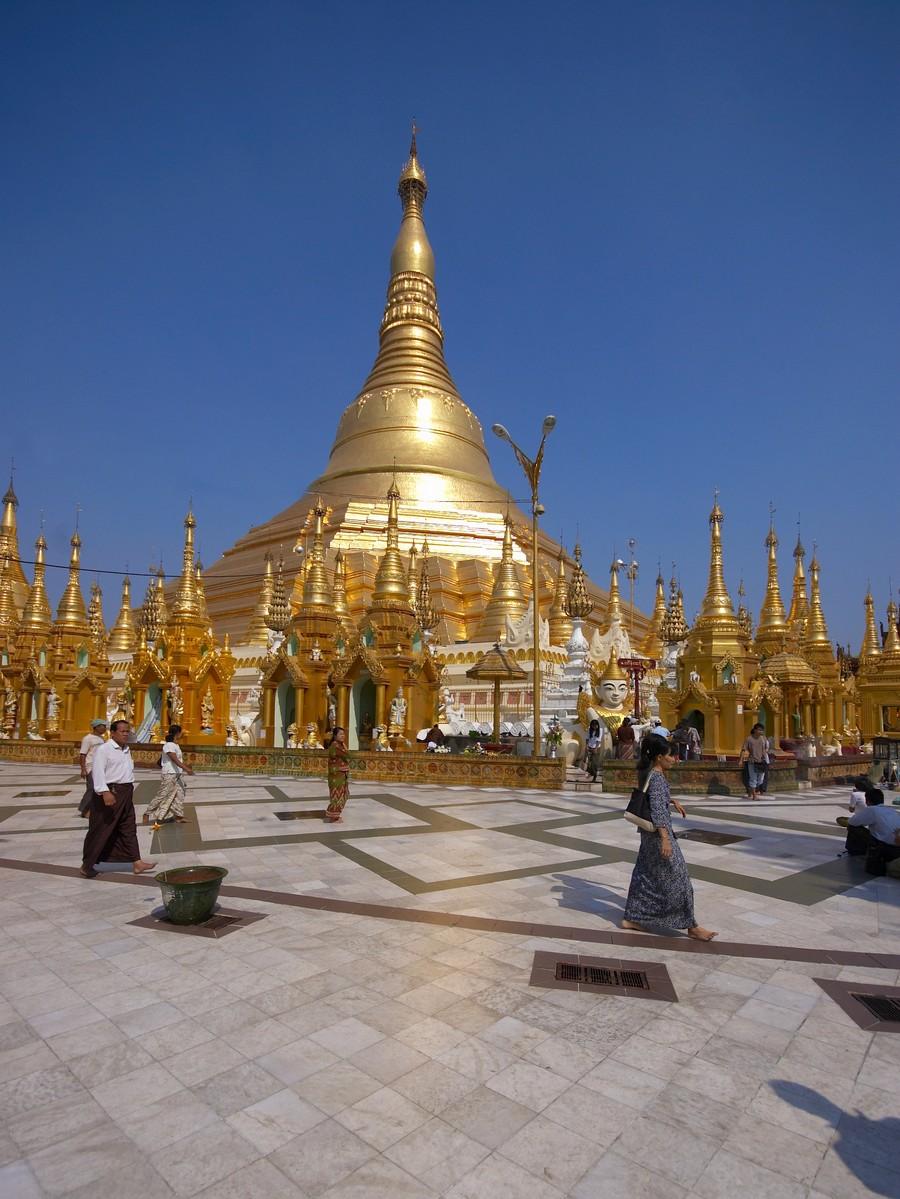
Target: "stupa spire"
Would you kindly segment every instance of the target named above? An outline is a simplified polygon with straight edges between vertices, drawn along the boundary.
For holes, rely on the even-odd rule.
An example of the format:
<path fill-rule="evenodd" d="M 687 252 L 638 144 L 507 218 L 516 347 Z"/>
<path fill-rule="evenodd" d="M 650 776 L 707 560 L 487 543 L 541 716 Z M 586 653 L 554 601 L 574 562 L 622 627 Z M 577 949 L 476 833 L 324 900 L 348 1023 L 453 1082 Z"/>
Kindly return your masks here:
<path fill-rule="evenodd" d="M 422 543 L 421 560 L 419 576 L 415 591 L 415 609 L 417 622 L 425 634 L 429 633 L 439 624 L 439 617 L 432 604 L 428 571 L 429 565 L 429 549 L 427 539 Z"/>
<path fill-rule="evenodd" d="M 110 633 L 108 641 L 108 651 L 115 652 L 133 653 L 137 644 L 137 635 L 131 603 L 131 581 L 128 575 L 123 578 L 120 609 L 115 623 Z"/>
<path fill-rule="evenodd" d="M 19 622 L 19 618 L 13 595 L 11 576 L 11 560 L 8 552 L 4 552 L 0 561 L 0 644 L 5 643 L 9 637 L 15 630 Z"/>
<path fill-rule="evenodd" d="M 341 550 L 336 553 L 333 576 L 334 610 L 340 626 L 351 625 L 352 620 L 347 593 L 346 561 Z"/>
<path fill-rule="evenodd" d="M 565 609 L 567 615 L 574 620 L 584 620 L 589 616 L 593 608 L 593 604 L 587 593 L 585 573 L 582 562 L 582 552 L 580 544 L 576 543 L 573 553 L 575 563 L 567 591 Z"/>
<path fill-rule="evenodd" d="M 866 614 L 865 621 L 865 631 L 860 653 L 860 660 L 864 663 L 881 657 L 882 653 L 881 641 L 876 626 L 873 598 L 869 587 L 864 601 Z"/>
<path fill-rule="evenodd" d="M 557 563 L 557 570 L 553 598 L 548 614 L 549 632 L 550 640 L 553 645 L 566 646 L 572 631 L 572 623 L 566 611 L 566 604 L 568 587 L 565 570 L 565 552 L 561 543 Z"/>
<path fill-rule="evenodd" d="M 267 627 L 276 633 L 281 634 L 288 626 L 291 620 L 291 608 L 287 598 L 285 586 L 283 557 L 280 557 L 273 585 L 272 600 L 268 610 L 267 619 Z"/>
<path fill-rule="evenodd" d="M 195 565 L 195 583 L 200 617 L 204 630 L 211 628 L 211 622 L 207 605 L 202 562 L 198 559 Z"/>
<path fill-rule="evenodd" d="M 724 581 L 723 555 L 721 527 L 724 520 L 724 515 L 718 503 L 718 491 L 716 491 L 713 508 L 709 516 L 710 536 L 710 558 L 707 588 L 703 599 L 697 626 L 705 626 L 711 624 L 737 632 L 738 628 L 731 599 Z"/>
<path fill-rule="evenodd" d="M 663 641 L 668 644 L 680 642 L 688 636 L 689 628 L 684 614 L 683 597 L 675 571 L 675 563 L 673 563 L 673 573 L 670 579 L 670 595 L 662 631 Z"/>
<path fill-rule="evenodd" d="M 461 398 L 444 359 L 444 339 L 435 286 L 435 260 L 423 220 L 428 187 L 414 130 L 408 158 L 397 182 L 402 211 L 399 231 L 391 253 L 390 276 L 377 356 L 357 398 L 344 410 L 325 472 L 311 487 L 311 492 L 340 493 L 350 479 L 355 494 L 379 500 L 392 473 L 399 477 L 405 499 L 409 502 L 456 499 L 463 493 L 501 502 L 502 492 L 493 477 L 479 422 Z"/>
<path fill-rule="evenodd" d="M 809 611 L 809 604 L 806 585 L 806 578 L 804 566 L 805 552 L 798 529 L 797 542 L 793 552 L 795 563 L 793 579 L 793 590 L 791 604 L 787 619 L 791 628 L 801 629 L 808 617 Z"/>
<path fill-rule="evenodd" d="M 13 487 L 13 480 L 11 471 L 9 486 L 2 499 L 3 509 L 0 519 L 0 556 L 5 555 L 9 557 L 8 575 L 10 586 L 17 612 L 21 610 L 28 592 L 28 583 L 21 564 L 19 553 L 16 515 L 19 502 Z"/>
<path fill-rule="evenodd" d="M 898 630 L 898 609 L 892 598 L 887 605 L 887 627 L 885 640 L 882 653 L 882 660 L 894 662 L 900 661 L 900 630 Z"/>
<path fill-rule="evenodd" d="M 68 582 L 58 605 L 56 619 L 56 627 L 89 634 L 89 627 L 87 613 L 80 585 L 80 561 L 81 539 L 77 527 L 70 540 L 71 549 Z"/>
<path fill-rule="evenodd" d="M 610 582 L 606 618 L 606 629 L 610 627 L 614 621 L 622 622 L 622 616 L 618 574 L 622 563 L 620 559 L 615 558 L 610 566 Z"/>
<path fill-rule="evenodd" d="M 372 605 L 405 606 L 411 610 L 407 574 L 399 548 L 399 502 L 401 498 L 395 476 L 387 493 L 388 509 L 386 536 L 386 547 L 377 571 L 372 598 Z"/>
<path fill-rule="evenodd" d="M 415 602 L 418 584 L 418 574 L 417 565 L 418 551 L 414 541 L 410 545 L 408 560 L 407 576 L 410 598 L 413 603 Z"/>
<path fill-rule="evenodd" d="M 313 524 L 312 545 L 306 558 L 306 572 L 304 582 L 302 603 L 304 608 L 314 607 L 331 609 L 333 605 L 333 596 L 331 584 L 325 564 L 324 549 L 324 531 L 327 509 L 321 496 L 317 496 L 312 512 Z"/>
<path fill-rule="evenodd" d="M 772 653 L 778 652 L 783 646 L 787 630 L 785 611 L 781 596 L 778 575 L 777 554 L 778 540 L 774 526 L 774 510 L 770 509 L 770 526 L 765 542 L 768 555 L 766 592 L 760 612 L 756 635 L 756 644 L 758 649 Z"/>
<path fill-rule="evenodd" d="M 88 610 L 88 621 L 92 640 L 98 648 L 105 649 L 107 636 L 102 604 L 102 590 L 96 579 L 91 585 L 91 597 Z"/>
<path fill-rule="evenodd" d="M 655 603 L 648 632 L 641 646 L 642 653 L 651 658 L 659 658 L 663 651 L 663 633 L 666 617 L 666 602 L 664 581 L 660 568 L 656 580 Z"/>
<path fill-rule="evenodd" d="M 496 570 L 491 596 L 485 608 L 482 620 L 476 630 L 472 639 L 477 642 L 499 642 L 505 638 L 507 618 L 518 620 L 525 614 L 528 604 L 523 594 L 517 569 L 515 564 L 511 521 L 508 515 L 505 519 L 501 558 Z"/>
<path fill-rule="evenodd" d="M 35 555 L 34 576 L 21 621 L 21 631 L 44 635 L 49 634 L 52 624 L 52 614 L 45 587 L 45 564 L 47 543 L 41 532 L 35 543 Z"/>
<path fill-rule="evenodd" d="M 173 619 L 179 623 L 199 624 L 201 620 L 200 606 L 197 592 L 195 566 L 194 531 L 197 524 L 190 505 L 184 520 L 183 564 L 172 612 Z"/>
<path fill-rule="evenodd" d="M 803 646 L 806 657 L 816 664 L 825 664 L 833 661 L 833 652 L 821 603 L 820 584 L 820 568 L 814 544 L 813 557 L 810 564 L 810 608 L 806 628 L 806 635 Z"/>
<path fill-rule="evenodd" d="M 259 597 L 252 614 L 243 640 L 243 644 L 267 644 L 268 636 L 267 616 L 272 601 L 274 582 L 273 563 L 272 554 L 267 550 L 264 559 L 264 572 Z"/>

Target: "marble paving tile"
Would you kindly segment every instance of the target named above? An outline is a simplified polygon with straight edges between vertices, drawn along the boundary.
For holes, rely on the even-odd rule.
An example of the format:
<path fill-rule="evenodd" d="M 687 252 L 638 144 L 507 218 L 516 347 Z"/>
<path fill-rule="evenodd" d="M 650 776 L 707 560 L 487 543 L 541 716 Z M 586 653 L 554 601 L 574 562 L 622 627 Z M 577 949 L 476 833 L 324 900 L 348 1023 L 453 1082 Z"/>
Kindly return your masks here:
<path fill-rule="evenodd" d="M 487 1195 L 502 1196 L 506 1199 L 560 1199 L 564 1192 L 542 1180 L 512 1161 L 497 1154 L 491 1154 L 446 1193 L 448 1199 L 482 1199 Z"/>
<path fill-rule="evenodd" d="M 326 1117 L 320 1109 L 305 1101 L 288 1088 L 270 1096 L 228 1117 L 228 1123 L 263 1154 L 268 1154 L 288 1143 L 292 1139 L 321 1123 Z"/>
<path fill-rule="evenodd" d="M 62 1063 L 11 1080 L 0 1085 L 0 1119 L 7 1120 L 23 1112 L 46 1105 L 70 1096 L 86 1095 L 85 1089 L 75 1076 Z"/>
<path fill-rule="evenodd" d="M 392 1088 L 385 1087 L 361 1099 L 337 1114 L 336 1119 L 348 1129 L 381 1152 L 428 1121 L 429 1113 Z"/>
<path fill-rule="evenodd" d="M 157 1151 L 149 1156 L 150 1162 L 178 1196 L 186 1197 L 194 1195 L 250 1164 L 262 1155 L 234 1129 L 220 1121 L 200 1129 L 193 1135 Z"/>
<path fill-rule="evenodd" d="M 484 1087 L 480 1087 L 449 1106 L 441 1114 L 442 1119 L 492 1151 L 500 1146 L 534 1118 L 535 1114 L 533 1110 Z"/>
<path fill-rule="evenodd" d="M 82 1186 L 94 1183 L 103 1176 L 115 1171 L 126 1175 L 140 1163 L 140 1155 L 132 1141 L 117 1126 L 105 1124 L 80 1132 L 70 1138 L 32 1153 L 28 1161 L 43 1191 L 52 1196 L 61 1195 Z"/>
<path fill-rule="evenodd" d="M 217 1112 L 189 1091 L 181 1091 L 116 1115 L 116 1122 L 144 1153 L 150 1153 L 164 1146 L 192 1135 L 203 1127 L 218 1122 Z"/>
<path fill-rule="evenodd" d="M 306 1193 L 302 1191 L 267 1159 L 259 1159 L 198 1193 L 197 1199 L 305 1199 Z"/>
<path fill-rule="evenodd" d="M 501 1146 L 497 1152 L 515 1162 L 535 1176 L 567 1194 L 604 1153 L 599 1145 L 539 1115 Z"/>
<path fill-rule="evenodd" d="M 292 1084 L 295 1091 L 330 1116 L 334 1116 L 345 1108 L 381 1089 L 381 1083 L 345 1060 L 337 1063 Z"/>
<path fill-rule="evenodd" d="M 234 1068 L 213 1076 L 206 1081 L 192 1088 L 192 1093 L 203 1102 L 207 1104 L 220 1116 L 227 1116 L 283 1088 L 283 1083 L 256 1063 L 244 1062 Z"/>
<path fill-rule="evenodd" d="M 376 1149 L 333 1120 L 328 1120 L 310 1131 L 295 1138 L 271 1155 L 270 1161 L 307 1195 L 312 1199 L 317 1199 L 354 1172 L 376 1155 Z M 323 1152 L 323 1145 L 328 1145 L 327 1153 Z"/>
<path fill-rule="evenodd" d="M 614 1152 L 607 1152 L 593 1168 L 589 1170 L 571 1192 L 572 1199 L 685 1199 L 689 1192 L 671 1179 L 642 1166 Z"/>

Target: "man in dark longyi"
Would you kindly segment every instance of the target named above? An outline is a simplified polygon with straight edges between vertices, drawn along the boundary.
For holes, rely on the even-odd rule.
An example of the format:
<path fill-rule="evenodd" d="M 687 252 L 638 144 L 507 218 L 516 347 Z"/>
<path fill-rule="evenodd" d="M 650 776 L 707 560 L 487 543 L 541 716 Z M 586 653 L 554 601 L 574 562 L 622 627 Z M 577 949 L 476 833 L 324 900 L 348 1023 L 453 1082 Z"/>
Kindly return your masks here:
<path fill-rule="evenodd" d="M 125 720 L 115 720 L 110 727 L 110 739 L 95 750 L 92 766 L 93 796 L 90 803 L 89 825 L 84 843 L 81 873 L 87 879 L 97 875 L 96 867 L 99 862 L 132 862 L 133 873 L 140 874 L 153 869 L 156 863 L 142 860 L 138 843 L 133 797 L 134 787 L 134 767 L 128 743 L 130 724 Z"/>

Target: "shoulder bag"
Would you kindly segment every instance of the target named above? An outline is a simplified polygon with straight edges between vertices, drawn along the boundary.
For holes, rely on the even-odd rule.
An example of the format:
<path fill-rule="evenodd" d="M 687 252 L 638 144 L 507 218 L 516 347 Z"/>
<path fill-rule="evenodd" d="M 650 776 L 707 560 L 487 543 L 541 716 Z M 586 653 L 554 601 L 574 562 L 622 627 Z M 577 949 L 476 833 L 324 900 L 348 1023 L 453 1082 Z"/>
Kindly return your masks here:
<path fill-rule="evenodd" d="M 640 829 L 649 832 L 656 831 L 651 819 L 650 802 L 647 794 L 647 790 L 652 774 L 651 770 L 643 787 L 633 789 L 629 801 L 623 814 L 625 819 Z"/>

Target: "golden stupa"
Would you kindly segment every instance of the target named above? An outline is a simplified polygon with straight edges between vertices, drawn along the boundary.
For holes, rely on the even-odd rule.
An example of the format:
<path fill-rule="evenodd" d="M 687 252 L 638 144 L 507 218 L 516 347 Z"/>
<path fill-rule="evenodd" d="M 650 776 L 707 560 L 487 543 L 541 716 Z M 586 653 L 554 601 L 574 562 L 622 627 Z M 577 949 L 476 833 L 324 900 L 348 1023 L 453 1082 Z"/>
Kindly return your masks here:
<path fill-rule="evenodd" d="M 435 641 L 444 644 L 479 638 L 495 586 L 495 573 L 501 564 L 525 578 L 530 555 L 528 517 L 509 504 L 508 496 L 494 478 L 479 419 L 461 397 L 444 359 L 444 338 L 435 285 L 435 260 L 422 217 L 428 189 L 413 133 L 409 156 L 398 181 L 403 218 L 391 255 L 390 275 L 376 359 L 361 389 L 342 414 L 326 468 L 295 503 L 240 538 L 205 575 L 209 612 L 217 632 L 244 642 L 259 602 L 268 553 L 277 559 L 282 546 L 302 545 L 319 499 L 329 509 L 324 544 L 329 574 L 340 551 L 349 612 L 357 622 L 363 615 L 374 588 L 376 570 L 385 545 L 390 489 L 399 491 L 399 550 L 406 556 L 413 545 L 428 539 L 430 599 L 437 619 Z M 540 602 L 546 611 L 558 590 L 559 546 L 541 535 Z M 294 612 L 300 605 L 304 554 L 289 554 L 284 568 Z M 607 605 L 605 593 L 590 585 L 598 626 L 602 625 Z M 638 613 L 636 630 L 641 637 L 646 632 L 646 619 Z"/>

